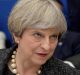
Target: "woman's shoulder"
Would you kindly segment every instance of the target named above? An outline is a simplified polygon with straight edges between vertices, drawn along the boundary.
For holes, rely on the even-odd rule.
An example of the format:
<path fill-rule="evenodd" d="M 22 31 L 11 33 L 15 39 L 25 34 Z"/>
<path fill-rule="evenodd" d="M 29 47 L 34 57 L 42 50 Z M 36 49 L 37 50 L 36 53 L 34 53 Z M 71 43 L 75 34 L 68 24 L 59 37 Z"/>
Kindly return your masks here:
<path fill-rule="evenodd" d="M 10 53 L 12 50 L 12 48 L 7 48 L 9 49 L 0 49 L 0 61 L 7 57 Z"/>
<path fill-rule="evenodd" d="M 7 49 L 0 49 L 0 65 L 5 63 L 8 62 L 8 61 L 10 58 L 15 47 L 16 46 L 13 46 Z"/>
<path fill-rule="evenodd" d="M 62 61 L 58 59 L 54 58 L 52 58 L 44 65 L 44 69 L 43 69 L 46 74 L 47 75 L 80 75 L 80 71 L 73 68 L 69 66 Z"/>
<path fill-rule="evenodd" d="M 1 49 L 0 52 L 0 68 L 1 68 L 8 62 L 11 50 L 11 48 L 7 49 Z"/>
<path fill-rule="evenodd" d="M 4 75 L 3 74 L 5 70 L 5 68 L 11 56 L 14 49 L 14 47 L 11 47 L 7 49 L 0 49 L 0 75 Z"/>

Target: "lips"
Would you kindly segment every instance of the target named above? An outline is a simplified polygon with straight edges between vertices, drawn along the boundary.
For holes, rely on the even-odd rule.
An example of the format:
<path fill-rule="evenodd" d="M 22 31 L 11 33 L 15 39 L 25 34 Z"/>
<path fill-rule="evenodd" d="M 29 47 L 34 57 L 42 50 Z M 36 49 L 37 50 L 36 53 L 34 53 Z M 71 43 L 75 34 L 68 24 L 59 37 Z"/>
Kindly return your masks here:
<path fill-rule="evenodd" d="M 47 53 L 35 53 L 38 55 L 42 57 L 46 57 L 47 55 Z"/>

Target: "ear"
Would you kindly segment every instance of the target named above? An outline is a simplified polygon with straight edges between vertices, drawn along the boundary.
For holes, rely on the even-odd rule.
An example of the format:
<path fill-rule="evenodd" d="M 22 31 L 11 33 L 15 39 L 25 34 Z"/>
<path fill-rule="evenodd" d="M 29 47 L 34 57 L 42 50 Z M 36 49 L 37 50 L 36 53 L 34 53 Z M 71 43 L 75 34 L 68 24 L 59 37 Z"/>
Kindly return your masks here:
<path fill-rule="evenodd" d="M 19 37 L 14 34 L 13 35 L 14 41 L 18 44 L 20 41 L 20 37 Z"/>

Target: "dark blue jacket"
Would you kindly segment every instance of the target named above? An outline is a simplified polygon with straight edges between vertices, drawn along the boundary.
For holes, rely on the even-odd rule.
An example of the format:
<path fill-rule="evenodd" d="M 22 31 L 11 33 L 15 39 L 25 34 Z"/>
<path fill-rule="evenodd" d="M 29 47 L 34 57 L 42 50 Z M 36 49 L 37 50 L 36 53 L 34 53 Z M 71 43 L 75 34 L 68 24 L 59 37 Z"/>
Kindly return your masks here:
<path fill-rule="evenodd" d="M 55 51 L 55 57 L 59 58 L 60 59 L 64 60 L 72 56 L 76 55 L 80 53 L 80 33 L 72 32 L 68 31 L 70 32 L 67 31 L 61 38 Z"/>

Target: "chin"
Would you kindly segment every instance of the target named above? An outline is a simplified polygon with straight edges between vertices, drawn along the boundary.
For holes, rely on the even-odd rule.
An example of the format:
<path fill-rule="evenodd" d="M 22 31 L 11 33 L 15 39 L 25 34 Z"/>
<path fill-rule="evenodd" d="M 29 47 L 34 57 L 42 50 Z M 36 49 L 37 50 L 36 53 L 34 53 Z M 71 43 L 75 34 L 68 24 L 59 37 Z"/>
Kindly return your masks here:
<path fill-rule="evenodd" d="M 46 63 L 48 61 L 46 60 L 36 60 L 34 63 L 38 65 L 42 65 Z"/>
<path fill-rule="evenodd" d="M 46 63 L 51 56 L 46 56 L 48 57 L 36 57 L 33 59 L 32 60 L 34 64 L 42 65 Z"/>

